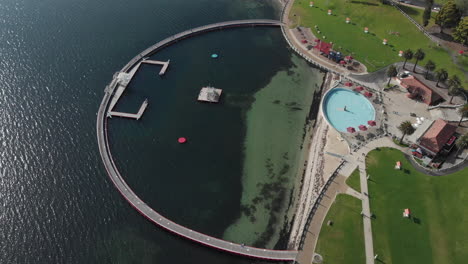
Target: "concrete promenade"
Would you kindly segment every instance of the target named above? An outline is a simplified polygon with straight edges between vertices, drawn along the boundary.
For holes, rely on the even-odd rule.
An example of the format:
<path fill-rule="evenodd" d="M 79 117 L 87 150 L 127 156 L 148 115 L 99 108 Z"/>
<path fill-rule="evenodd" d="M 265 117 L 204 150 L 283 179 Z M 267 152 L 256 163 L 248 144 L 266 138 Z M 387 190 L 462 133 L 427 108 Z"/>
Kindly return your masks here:
<path fill-rule="evenodd" d="M 157 61 L 145 59 L 143 59 L 142 62 L 143 63 L 157 65 L 161 65 L 162 67 L 159 73 L 160 76 L 164 75 L 169 65 L 170 60 L 169 60 L 165 62 L 161 61 Z"/>
<path fill-rule="evenodd" d="M 137 114 L 125 113 L 121 112 L 109 111 L 108 114 L 109 117 L 117 116 L 120 117 L 129 118 L 139 120 L 143 114 L 146 108 L 147 108 L 148 102 L 146 99 L 142 104 Z"/>
<path fill-rule="evenodd" d="M 150 56 L 155 53 L 162 48 L 167 46 L 173 43 L 188 37 L 205 32 L 218 30 L 226 28 L 236 27 L 261 26 L 271 26 L 276 27 L 284 25 L 282 22 L 276 20 L 262 19 L 251 19 L 249 20 L 238 20 L 221 22 L 198 27 L 190 29 L 169 37 L 157 43 L 143 51 L 127 63 L 122 70 L 126 72 L 144 58 Z"/>
<path fill-rule="evenodd" d="M 116 96 L 114 92 L 119 93 L 117 87 L 122 86 L 117 79 L 118 74 L 116 74 L 110 84 L 106 86 L 104 96 L 97 114 L 97 121 L 96 125 L 98 145 L 100 154 L 109 177 L 122 196 L 139 212 L 149 220 L 161 227 L 180 236 L 210 247 L 231 253 L 249 257 L 256 258 L 280 261 L 295 261 L 298 252 L 294 250 L 279 250 L 256 248 L 227 241 L 209 236 L 180 225 L 166 218 L 154 210 L 138 197 L 127 184 L 118 170 L 113 160 L 109 145 L 107 133 L 107 112 L 114 106 L 118 99 L 111 103 L 111 99 Z M 218 23 L 189 30 L 170 37 L 154 45 L 141 53 L 131 60 L 120 72 L 126 74 L 132 71 L 132 67 L 134 73 L 144 58 L 154 53 L 162 47 L 183 38 L 199 33 L 228 27 L 251 26 L 280 26 L 282 22 L 270 20 L 241 20 Z M 121 93 L 118 97 L 124 92 L 120 89 Z"/>

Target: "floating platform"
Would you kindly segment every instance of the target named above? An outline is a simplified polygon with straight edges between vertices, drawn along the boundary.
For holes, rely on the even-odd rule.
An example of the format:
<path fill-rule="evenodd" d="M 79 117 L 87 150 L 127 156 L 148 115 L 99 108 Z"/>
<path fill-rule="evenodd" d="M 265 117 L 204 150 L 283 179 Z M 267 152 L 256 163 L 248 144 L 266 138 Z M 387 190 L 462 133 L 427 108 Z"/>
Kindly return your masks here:
<path fill-rule="evenodd" d="M 213 87 L 207 86 L 209 87 L 203 87 L 200 92 L 198 97 L 198 101 L 208 102 L 213 103 L 218 103 L 222 92 L 222 89 L 218 89 Z"/>

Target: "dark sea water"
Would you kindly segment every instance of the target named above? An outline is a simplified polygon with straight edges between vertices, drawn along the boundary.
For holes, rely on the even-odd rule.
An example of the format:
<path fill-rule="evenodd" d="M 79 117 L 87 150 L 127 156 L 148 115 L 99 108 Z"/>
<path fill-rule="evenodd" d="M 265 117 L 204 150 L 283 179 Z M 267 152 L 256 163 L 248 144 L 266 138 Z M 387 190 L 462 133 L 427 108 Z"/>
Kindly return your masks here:
<path fill-rule="evenodd" d="M 135 1 L 113 0 L 1 0 L 0 8 L 0 263 L 260 263 L 199 246 L 168 233 L 153 225 L 128 205 L 108 179 L 98 152 L 95 129 L 96 113 L 106 85 L 121 67 L 136 54 L 161 39 L 192 27 L 225 20 L 252 18 L 276 18 L 278 14 L 274 1 L 250 0 L 143 0 Z M 167 79 L 159 79 L 154 68 L 144 66 L 117 108 L 134 112 L 143 98 L 149 98 L 150 106 L 141 122 L 115 119 L 110 122 L 112 148 L 118 166 L 136 192 L 153 207 L 174 220 L 220 238 L 225 228 L 239 216 L 240 182 L 240 151 L 215 153 L 203 152 L 206 144 L 228 149 L 241 141 L 242 129 L 237 125 L 218 127 L 215 122 L 225 117 L 241 121 L 242 115 L 243 99 L 267 83 L 276 72 L 290 66 L 290 53 L 278 29 L 257 29 L 253 28 L 215 32 L 181 42 L 158 53 L 155 59 L 172 59 Z M 214 112 L 211 105 L 202 105 L 194 112 L 183 108 L 184 104 L 194 99 L 199 88 L 209 83 L 232 89 L 231 105 L 207 118 L 203 115 Z M 191 175 L 190 166 L 202 166 L 187 155 L 194 148 L 200 151 L 200 156 L 207 159 L 206 174 Z M 191 142 L 182 148 L 175 143 L 178 136 L 187 136 Z M 220 60 L 215 62 L 207 58 L 214 51 L 220 54 Z M 195 126 L 203 128 L 187 135 L 183 132 Z M 239 78 L 227 79 L 234 72 L 226 72 L 230 67 Z M 221 166 L 227 173 L 216 174 Z M 198 185 L 201 180 L 209 184 Z M 179 98 L 175 105 L 172 98 Z M 172 155 L 161 155 L 166 151 Z"/>

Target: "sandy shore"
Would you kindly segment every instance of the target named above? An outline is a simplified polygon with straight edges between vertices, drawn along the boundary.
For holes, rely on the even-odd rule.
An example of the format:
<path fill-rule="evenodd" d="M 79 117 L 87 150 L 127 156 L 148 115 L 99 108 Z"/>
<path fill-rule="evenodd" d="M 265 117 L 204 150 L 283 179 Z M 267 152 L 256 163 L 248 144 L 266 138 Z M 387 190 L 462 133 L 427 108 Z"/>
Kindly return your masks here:
<path fill-rule="evenodd" d="M 340 140 L 339 133 L 330 127 L 319 111 L 314 127 L 308 135 L 307 142 L 308 142 L 304 167 L 304 172 L 302 180 L 299 184 L 300 192 L 295 202 L 296 208 L 294 220 L 292 224 L 288 248 L 298 248 L 309 214 L 318 195 L 321 189 L 330 176 L 340 163 L 341 158 L 324 153 L 331 152 L 338 155 L 346 155 L 348 152 L 348 147 L 345 141 Z M 323 84 L 322 96 L 334 83 L 332 74 L 328 74 Z"/>

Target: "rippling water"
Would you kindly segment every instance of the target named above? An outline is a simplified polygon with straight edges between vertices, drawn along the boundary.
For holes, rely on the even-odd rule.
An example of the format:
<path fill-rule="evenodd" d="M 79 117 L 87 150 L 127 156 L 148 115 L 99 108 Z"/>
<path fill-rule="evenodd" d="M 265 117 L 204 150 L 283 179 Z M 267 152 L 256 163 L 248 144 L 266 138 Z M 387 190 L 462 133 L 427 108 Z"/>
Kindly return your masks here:
<path fill-rule="evenodd" d="M 207 249 L 178 238 L 157 228 L 131 208 L 120 196 L 108 179 L 97 150 L 95 127 L 96 112 L 103 94 L 103 89 L 115 72 L 137 53 L 165 37 L 192 27 L 225 20 L 248 18 L 274 18 L 278 12 L 273 7 L 274 1 L 212 0 L 142 0 L 138 1 L 110 0 L 93 1 L 89 0 L 3 0 L 0 4 L 0 129 L 1 148 L 0 153 L 0 263 L 238 263 L 248 263 L 253 261 Z"/>

